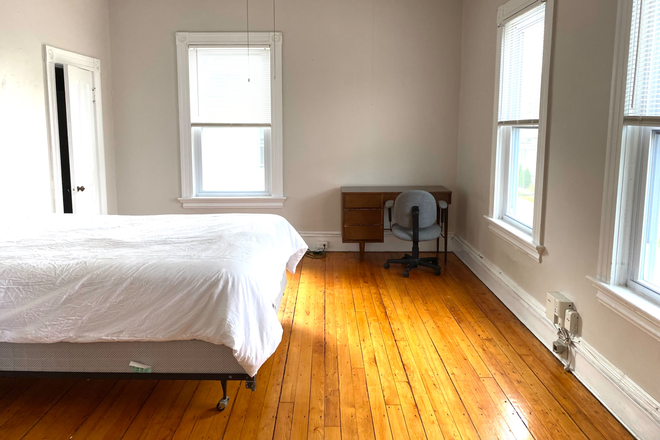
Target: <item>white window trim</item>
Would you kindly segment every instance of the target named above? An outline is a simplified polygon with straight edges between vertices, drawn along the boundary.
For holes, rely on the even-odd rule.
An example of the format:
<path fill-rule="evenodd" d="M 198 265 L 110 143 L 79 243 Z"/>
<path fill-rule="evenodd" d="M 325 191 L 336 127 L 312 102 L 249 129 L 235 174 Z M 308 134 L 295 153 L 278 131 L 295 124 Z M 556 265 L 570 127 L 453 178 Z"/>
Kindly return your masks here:
<path fill-rule="evenodd" d="M 608 134 L 606 150 L 606 162 L 599 246 L 599 258 L 596 277 L 587 277 L 598 291 L 597 296 L 599 302 L 629 321 L 656 339 L 660 341 L 660 299 L 629 288 L 626 284 L 628 277 L 632 235 L 631 230 L 635 221 L 635 215 L 631 208 L 634 196 L 631 191 L 621 192 L 623 178 L 628 178 L 634 167 L 622 167 L 621 157 L 624 122 L 626 82 L 633 0 L 619 0 L 617 16 Z"/>
<path fill-rule="evenodd" d="M 94 105 L 95 115 L 98 170 L 98 179 L 101 214 L 105 215 L 108 211 L 105 157 L 103 126 L 101 76 L 101 63 L 98 59 L 46 45 L 44 50 L 47 90 L 47 99 L 49 123 L 50 166 L 51 178 L 52 209 L 54 213 L 63 213 L 63 205 L 62 182 L 59 134 L 57 115 L 57 95 L 55 75 L 55 64 L 74 66 L 92 72 L 95 91 L 95 98 Z"/>
<path fill-rule="evenodd" d="M 256 46 L 271 46 L 271 107 L 271 167 L 269 187 L 271 192 L 269 196 L 260 195 L 252 196 L 244 196 L 200 197 L 195 195 L 195 180 L 192 147 L 189 81 L 189 46 L 199 45 L 247 44 L 247 32 L 176 32 L 178 88 L 181 176 L 181 191 L 182 197 L 178 199 L 184 208 L 282 208 L 285 200 L 283 189 L 282 73 L 282 32 L 249 32 L 249 41 Z"/>
<path fill-rule="evenodd" d="M 552 37 L 554 10 L 554 0 L 546 0 L 544 39 L 539 121 L 538 128 L 537 162 L 535 188 L 534 220 L 531 234 L 510 224 L 502 219 L 502 215 L 504 207 L 502 202 L 506 176 L 502 173 L 503 153 L 498 147 L 498 119 L 499 109 L 501 48 L 503 24 L 529 8 L 540 5 L 545 0 L 511 0 L 498 8 L 497 21 L 498 30 L 497 35 L 495 91 L 493 121 L 490 200 L 489 215 L 485 216 L 489 224 L 490 230 L 524 252 L 536 261 L 540 263 L 545 250 L 543 244 L 544 208 L 545 194 L 544 190 L 545 176 L 545 165 L 547 134 L 548 101 L 552 47 Z"/>

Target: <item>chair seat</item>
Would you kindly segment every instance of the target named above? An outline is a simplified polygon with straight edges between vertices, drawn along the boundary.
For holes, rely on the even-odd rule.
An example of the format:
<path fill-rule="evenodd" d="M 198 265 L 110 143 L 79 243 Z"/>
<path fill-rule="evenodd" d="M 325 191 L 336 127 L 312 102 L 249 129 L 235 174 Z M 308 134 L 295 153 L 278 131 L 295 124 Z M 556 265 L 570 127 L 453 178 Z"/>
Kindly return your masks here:
<path fill-rule="evenodd" d="M 424 241 L 435 240 L 442 234 L 442 230 L 441 225 L 433 224 L 426 228 L 421 228 L 419 231 L 419 241 Z M 400 239 L 408 241 L 413 241 L 413 228 L 405 228 L 397 224 L 393 224 L 391 228 L 393 235 Z"/>

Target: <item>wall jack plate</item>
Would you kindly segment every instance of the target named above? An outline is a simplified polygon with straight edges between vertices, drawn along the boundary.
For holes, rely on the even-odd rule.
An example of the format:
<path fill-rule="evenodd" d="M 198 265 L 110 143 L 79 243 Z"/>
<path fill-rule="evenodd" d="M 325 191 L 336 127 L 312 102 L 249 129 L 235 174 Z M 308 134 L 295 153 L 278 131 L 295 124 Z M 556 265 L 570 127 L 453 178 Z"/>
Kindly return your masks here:
<path fill-rule="evenodd" d="M 566 351 L 567 351 L 568 347 L 563 341 L 557 340 L 553 342 L 553 352 L 560 355 Z"/>
<path fill-rule="evenodd" d="M 328 242 L 326 241 L 317 241 L 317 250 L 319 251 L 328 250 Z"/>

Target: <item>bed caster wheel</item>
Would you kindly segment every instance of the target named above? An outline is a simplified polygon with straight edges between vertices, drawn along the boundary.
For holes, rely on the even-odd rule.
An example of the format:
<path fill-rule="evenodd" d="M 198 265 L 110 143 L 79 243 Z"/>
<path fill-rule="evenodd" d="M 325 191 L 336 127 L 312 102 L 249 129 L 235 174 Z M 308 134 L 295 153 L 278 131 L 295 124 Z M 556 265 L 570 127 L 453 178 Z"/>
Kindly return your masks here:
<path fill-rule="evenodd" d="M 441 274 L 441 270 L 440 269 L 436 269 L 434 273 L 436 275 L 434 276 L 439 276 Z"/>
<path fill-rule="evenodd" d="M 229 397 L 226 397 L 222 399 L 217 403 L 216 407 L 218 411 L 223 411 L 227 406 L 229 401 Z"/>
<path fill-rule="evenodd" d="M 404 271 L 402 274 L 404 278 L 408 278 L 409 277 L 409 273 L 408 271 Z"/>
<path fill-rule="evenodd" d="M 385 262 L 383 266 L 385 269 L 389 269 L 390 268 L 390 264 L 386 262 L 386 264 Z"/>

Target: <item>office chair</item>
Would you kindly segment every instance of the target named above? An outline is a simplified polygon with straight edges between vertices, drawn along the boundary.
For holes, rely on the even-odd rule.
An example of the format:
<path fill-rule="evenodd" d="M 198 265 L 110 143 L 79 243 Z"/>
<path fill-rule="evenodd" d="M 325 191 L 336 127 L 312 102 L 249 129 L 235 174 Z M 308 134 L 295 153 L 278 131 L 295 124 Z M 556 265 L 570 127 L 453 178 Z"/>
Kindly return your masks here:
<path fill-rule="evenodd" d="M 437 213 L 435 198 L 429 192 L 418 190 L 409 190 L 400 194 L 394 202 L 390 200 L 386 204 L 388 211 L 390 226 L 393 235 L 400 239 L 413 242 L 412 256 L 407 254 L 401 259 L 389 259 L 384 265 L 384 269 L 389 269 L 391 263 L 408 265 L 402 275 L 407 278 L 410 270 L 422 266 L 435 269 L 435 276 L 440 275 L 441 269 L 438 265 L 438 257 L 419 258 L 419 241 L 425 241 L 436 240 L 442 233 L 442 227 L 436 223 Z M 447 209 L 447 203 L 440 201 L 439 205 L 441 209 Z"/>

